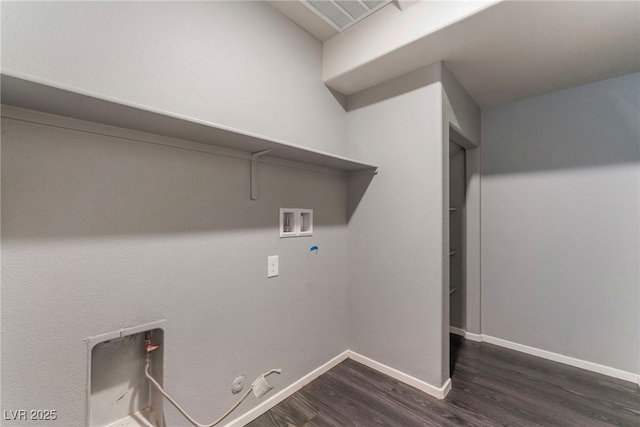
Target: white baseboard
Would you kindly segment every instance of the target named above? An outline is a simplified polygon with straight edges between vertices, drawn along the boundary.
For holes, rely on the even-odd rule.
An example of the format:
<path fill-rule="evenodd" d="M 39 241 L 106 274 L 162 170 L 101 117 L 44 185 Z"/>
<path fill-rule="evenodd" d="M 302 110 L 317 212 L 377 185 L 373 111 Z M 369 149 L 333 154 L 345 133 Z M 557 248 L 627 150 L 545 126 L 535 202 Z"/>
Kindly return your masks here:
<path fill-rule="evenodd" d="M 349 351 L 349 358 L 365 365 L 395 379 L 418 389 L 439 399 L 443 399 L 451 389 L 451 381 L 449 378 L 442 387 L 437 387 L 398 370 L 378 362 L 352 351 Z"/>
<path fill-rule="evenodd" d="M 568 356 L 536 348 L 498 338 L 483 334 L 482 341 L 521 352 L 561 363 L 623 380 L 640 384 L 640 376 L 635 374 L 592 362 L 586 361 Z"/>
<path fill-rule="evenodd" d="M 400 371 L 349 350 L 347 350 L 293 383 L 261 403 L 254 408 L 225 425 L 225 427 L 237 427 L 245 425 L 269 410 L 329 370 L 348 358 L 363 364 L 382 373 L 390 376 L 395 379 L 418 389 L 439 399 L 444 399 L 451 389 L 451 379 L 448 379 L 442 387 L 437 387 L 416 378 Z"/>
<path fill-rule="evenodd" d="M 476 334 L 468 332 L 460 328 L 450 326 L 450 333 L 462 336 L 471 341 L 481 342 L 485 342 L 528 354 L 576 367 L 627 381 L 637 383 L 640 388 L 640 375 L 599 364 L 544 350 L 509 341 L 484 334 Z"/>
<path fill-rule="evenodd" d="M 483 340 L 483 338 L 482 334 L 478 334 L 472 333 L 465 331 L 465 338 L 471 341 L 480 342 L 484 341 Z"/>
<path fill-rule="evenodd" d="M 302 388 L 315 379 L 348 358 L 358 362 L 422 391 L 439 399 L 444 399 L 453 386 L 450 378 L 440 387 L 435 386 L 396 369 L 383 364 L 353 351 L 347 350 L 314 370 L 244 414 L 227 424 L 226 427 L 233 427 L 244 426 Z M 483 334 L 476 334 L 467 332 L 459 328 L 450 327 L 451 333 L 458 334 L 472 341 L 485 342 L 561 363 L 631 382 L 636 383 L 640 386 L 640 375 L 620 370 L 610 367 L 539 349 Z"/>
<path fill-rule="evenodd" d="M 449 332 L 453 334 L 465 337 L 466 333 L 464 329 L 452 326 L 449 327 Z"/>
<path fill-rule="evenodd" d="M 468 332 L 461 328 L 450 326 L 450 333 L 461 336 L 471 341 L 481 342 L 482 340 L 482 335 Z"/>
<path fill-rule="evenodd" d="M 348 358 L 349 351 L 347 350 L 304 376 L 290 385 L 264 401 L 249 411 L 225 425 L 225 427 L 235 427 L 244 426 L 270 409 L 305 386 L 318 377 Z"/>

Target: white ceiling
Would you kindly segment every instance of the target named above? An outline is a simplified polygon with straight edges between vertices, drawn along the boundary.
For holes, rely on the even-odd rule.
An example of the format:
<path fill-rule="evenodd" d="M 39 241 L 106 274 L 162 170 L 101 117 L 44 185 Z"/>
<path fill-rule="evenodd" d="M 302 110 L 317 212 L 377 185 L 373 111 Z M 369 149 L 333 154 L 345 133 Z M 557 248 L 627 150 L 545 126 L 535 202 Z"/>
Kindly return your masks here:
<path fill-rule="evenodd" d="M 501 2 L 392 51 L 379 56 L 361 66 L 355 67 L 324 83 L 334 89 L 348 95 L 441 59 L 482 108 L 603 79 L 640 71 L 640 1 L 553 1 L 547 2 L 509 1 Z M 337 35 L 334 30 L 297 1 L 269 1 L 278 9 L 299 25 L 322 41 Z M 300 8 L 307 10 L 311 16 L 290 12 Z M 358 23 L 351 29 L 357 31 Z M 340 33 L 341 38 L 348 33 Z"/>
<path fill-rule="evenodd" d="M 311 34 L 321 42 L 339 33 L 335 29 L 297 0 L 265 0 L 267 3 Z"/>

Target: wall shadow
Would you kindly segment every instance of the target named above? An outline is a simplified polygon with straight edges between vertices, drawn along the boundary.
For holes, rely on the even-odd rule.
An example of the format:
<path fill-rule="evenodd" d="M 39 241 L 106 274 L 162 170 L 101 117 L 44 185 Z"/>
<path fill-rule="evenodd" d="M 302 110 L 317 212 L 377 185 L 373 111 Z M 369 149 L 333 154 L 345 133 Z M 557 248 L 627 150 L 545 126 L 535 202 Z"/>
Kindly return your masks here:
<path fill-rule="evenodd" d="M 347 111 L 352 111 L 361 108 L 393 98 L 420 88 L 425 87 L 440 81 L 440 68 L 439 63 L 434 63 L 415 70 L 372 87 L 348 96 L 347 99 Z"/>
<path fill-rule="evenodd" d="M 600 167 L 640 163 L 640 73 L 628 75 L 522 100 L 483 110 L 482 115 L 482 176 Z"/>
<path fill-rule="evenodd" d="M 348 190 L 347 195 L 347 223 L 349 223 L 368 188 L 377 173 L 378 172 L 367 174 L 361 174 L 349 176 L 347 179 L 347 186 Z"/>
<path fill-rule="evenodd" d="M 1 163 L 2 241 L 64 239 L 83 237 L 111 237 L 127 235 L 164 235 L 192 233 L 245 233 L 253 231 L 267 231 L 278 237 L 279 207 L 313 208 L 315 228 L 346 225 L 346 178 L 342 175 L 264 163 L 259 164 L 259 197 L 256 201 L 250 199 L 249 160 L 145 143 L 134 143 L 113 137 L 86 133 L 36 124 L 3 119 L 3 134 Z"/>

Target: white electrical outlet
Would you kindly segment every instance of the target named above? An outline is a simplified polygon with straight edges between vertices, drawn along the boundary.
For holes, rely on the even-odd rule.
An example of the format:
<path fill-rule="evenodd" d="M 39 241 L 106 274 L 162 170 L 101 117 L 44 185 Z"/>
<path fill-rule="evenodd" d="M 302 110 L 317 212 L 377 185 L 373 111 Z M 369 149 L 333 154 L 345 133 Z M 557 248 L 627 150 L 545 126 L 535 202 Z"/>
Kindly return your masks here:
<path fill-rule="evenodd" d="M 279 258 L 278 254 L 273 256 L 268 256 L 268 272 L 267 276 L 268 278 L 273 277 L 275 277 L 279 275 Z"/>

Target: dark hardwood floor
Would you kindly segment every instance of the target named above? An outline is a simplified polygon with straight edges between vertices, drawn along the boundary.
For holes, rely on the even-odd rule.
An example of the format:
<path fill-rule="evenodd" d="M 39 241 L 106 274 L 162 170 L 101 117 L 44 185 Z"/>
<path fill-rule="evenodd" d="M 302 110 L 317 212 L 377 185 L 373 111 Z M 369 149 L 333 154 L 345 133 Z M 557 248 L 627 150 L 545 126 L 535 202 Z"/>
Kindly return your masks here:
<path fill-rule="evenodd" d="M 576 368 L 484 343 L 477 343 L 451 336 L 453 389 L 444 400 L 439 400 L 354 361 L 346 360 L 250 423 L 249 427 L 378 426 L 563 426 L 640 426 L 640 391 L 637 385 Z"/>

